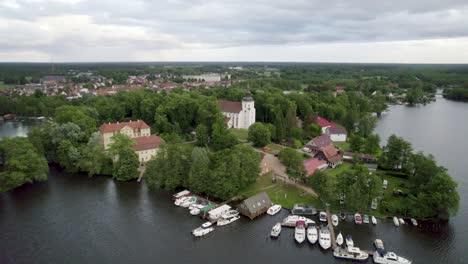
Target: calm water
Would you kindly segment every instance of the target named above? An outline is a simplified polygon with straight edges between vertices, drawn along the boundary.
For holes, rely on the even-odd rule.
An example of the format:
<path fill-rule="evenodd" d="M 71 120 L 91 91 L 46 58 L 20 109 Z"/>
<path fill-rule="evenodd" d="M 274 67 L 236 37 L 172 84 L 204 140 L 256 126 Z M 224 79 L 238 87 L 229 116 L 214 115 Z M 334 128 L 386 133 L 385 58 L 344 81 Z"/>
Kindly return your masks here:
<path fill-rule="evenodd" d="M 196 217 L 190 216 L 187 210 L 173 206 L 169 194 L 163 191 L 149 192 L 144 184 L 132 183 L 119 183 L 105 177 L 88 178 L 84 175 L 68 175 L 53 168 L 48 182 L 25 186 L 0 195 L 0 263 L 221 263 L 347 263 L 335 261 L 330 251 L 325 252 L 316 245 L 297 245 L 293 239 L 293 230 L 284 228 L 281 237 L 275 242 L 268 237 L 272 225 L 288 214 L 285 210 L 273 217 L 263 216 L 253 221 L 242 219 L 230 225 L 218 228 L 203 239 L 194 239 L 189 232 L 204 221 Z M 468 104 L 460 104 L 439 99 L 436 103 L 423 107 L 410 108 L 401 106 L 393 107 L 391 113 L 383 117 L 377 130 L 383 137 L 396 133 L 412 141 L 415 148 L 433 153 L 458 181 L 463 199 L 460 212 L 447 226 L 437 233 L 424 231 L 408 226 L 394 228 L 390 220 L 379 221 L 377 226 L 346 224 L 341 223 L 338 229 L 345 234 L 352 234 L 356 245 L 364 249 L 371 249 L 374 238 L 382 238 L 388 248 L 419 263 L 466 263 L 462 258 L 468 250 L 466 240 L 468 223 L 462 219 L 467 219 L 466 196 L 468 185 L 463 167 L 467 145 L 461 135 L 468 135 L 468 124 L 462 122 L 468 115 Z M 0 130 L 3 135 L 11 135 L 16 128 L 4 125 Z"/>

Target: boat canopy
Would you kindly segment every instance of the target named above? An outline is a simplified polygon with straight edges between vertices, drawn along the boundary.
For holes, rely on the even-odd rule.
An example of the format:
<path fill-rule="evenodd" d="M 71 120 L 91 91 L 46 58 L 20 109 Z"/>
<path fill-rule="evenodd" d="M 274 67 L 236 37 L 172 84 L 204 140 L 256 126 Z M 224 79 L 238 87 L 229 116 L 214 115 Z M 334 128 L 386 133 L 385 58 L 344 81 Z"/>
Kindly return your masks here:
<path fill-rule="evenodd" d="M 210 203 L 211 204 L 209 204 L 201 209 L 202 212 L 207 212 L 211 210 L 215 207 L 215 205 Z"/>
<path fill-rule="evenodd" d="M 356 253 L 357 254 L 361 252 L 359 248 L 357 247 L 348 247 L 348 252 L 352 253 Z"/>

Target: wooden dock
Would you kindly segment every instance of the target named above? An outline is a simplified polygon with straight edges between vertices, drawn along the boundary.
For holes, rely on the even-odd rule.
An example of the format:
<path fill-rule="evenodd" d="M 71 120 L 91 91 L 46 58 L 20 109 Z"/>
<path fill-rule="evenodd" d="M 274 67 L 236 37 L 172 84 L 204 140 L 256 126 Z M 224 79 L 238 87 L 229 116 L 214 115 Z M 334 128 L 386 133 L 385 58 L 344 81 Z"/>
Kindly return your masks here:
<path fill-rule="evenodd" d="M 327 219 L 330 232 L 332 248 L 334 250 L 337 246 L 336 242 L 336 238 L 334 230 L 334 226 L 333 226 L 331 218 L 331 213 L 327 207 L 326 214 L 327 212 Z"/>

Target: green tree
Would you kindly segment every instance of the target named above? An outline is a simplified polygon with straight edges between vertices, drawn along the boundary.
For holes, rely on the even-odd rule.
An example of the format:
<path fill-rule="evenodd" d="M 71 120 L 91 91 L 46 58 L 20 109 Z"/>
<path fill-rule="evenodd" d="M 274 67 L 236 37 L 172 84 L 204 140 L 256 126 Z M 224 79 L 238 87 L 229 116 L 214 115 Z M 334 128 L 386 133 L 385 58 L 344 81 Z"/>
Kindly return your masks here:
<path fill-rule="evenodd" d="M 94 175 L 101 174 L 105 174 L 112 175 L 112 160 L 106 151 L 104 151 L 104 148 L 101 142 L 101 138 L 100 133 L 96 132 L 91 135 L 87 144 L 82 147 L 82 159 L 79 163 L 80 168 L 84 171 L 87 171 L 90 177 Z"/>
<path fill-rule="evenodd" d="M 64 141 L 60 142 L 57 151 L 58 161 L 61 167 L 65 168 L 66 171 L 70 173 L 75 173 L 79 171 L 79 163 L 82 159 L 81 154 L 77 148 L 68 140 L 62 140 Z"/>
<path fill-rule="evenodd" d="M 97 119 L 97 112 L 93 109 L 89 109 L 89 108 L 66 105 L 67 106 L 62 106 L 56 109 L 55 114 L 54 121 L 57 123 L 62 124 L 71 122 L 79 126 L 84 133 L 88 136 L 92 134 L 96 130 L 97 126 L 96 117 Z"/>
<path fill-rule="evenodd" d="M 208 130 L 206 126 L 202 124 L 201 124 L 197 126 L 196 131 L 196 145 L 201 147 L 205 147 L 208 146 L 209 142 L 209 137 Z"/>
<path fill-rule="evenodd" d="M 358 128 L 358 134 L 364 137 L 367 137 L 371 135 L 377 124 L 377 118 L 369 114 L 366 114 L 360 118 Z"/>
<path fill-rule="evenodd" d="M 319 193 L 321 198 L 326 201 L 329 202 L 338 198 L 338 196 L 336 192 L 336 182 L 335 178 L 330 176 L 323 172 L 317 169 L 314 173 L 307 178 L 307 182 Z"/>
<path fill-rule="evenodd" d="M 381 157 L 379 160 L 379 165 L 384 168 L 388 169 L 408 171 L 410 164 L 410 160 L 412 153 L 412 148 L 410 143 L 406 141 L 402 138 L 398 137 L 395 135 L 391 135 L 387 141 L 387 145 L 383 148 L 383 152 Z"/>
<path fill-rule="evenodd" d="M 114 179 L 121 181 L 126 181 L 138 178 L 139 173 L 138 170 L 139 163 L 137 154 L 130 148 L 126 148 L 119 152 L 119 156 L 118 160 L 114 163 L 113 172 L 112 174 Z"/>
<path fill-rule="evenodd" d="M 262 123 L 258 122 L 255 123 L 249 127 L 248 132 L 248 140 L 252 141 L 255 147 L 263 147 L 271 143 L 271 135 L 270 131 L 268 127 Z"/>
<path fill-rule="evenodd" d="M 210 159 L 209 154 L 206 148 L 197 147 L 193 149 L 191 156 L 191 164 L 189 175 L 189 185 L 191 189 L 195 192 L 200 193 L 206 193 L 210 191 L 210 186 L 211 182 L 210 177 L 211 172 L 210 167 Z"/>
<path fill-rule="evenodd" d="M 223 119 L 219 118 L 218 119 L 213 125 L 212 130 L 211 140 L 212 146 L 215 150 L 219 150 L 232 147 L 238 143 L 237 138 L 229 131 L 224 123 Z"/>
<path fill-rule="evenodd" d="M 123 151 L 127 149 L 129 149 L 137 143 L 129 137 L 127 135 L 118 133 L 119 134 L 115 134 L 112 138 L 113 142 L 109 146 L 109 151 L 113 157 L 118 156 Z"/>
<path fill-rule="evenodd" d="M 285 165 L 287 169 L 288 175 L 294 178 L 301 179 L 305 176 L 305 171 L 303 163 L 303 158 L 301 154 L 297 151 L 291 148 L 283 148 L 279 153 L 279 158 L 284 165 Z"/>

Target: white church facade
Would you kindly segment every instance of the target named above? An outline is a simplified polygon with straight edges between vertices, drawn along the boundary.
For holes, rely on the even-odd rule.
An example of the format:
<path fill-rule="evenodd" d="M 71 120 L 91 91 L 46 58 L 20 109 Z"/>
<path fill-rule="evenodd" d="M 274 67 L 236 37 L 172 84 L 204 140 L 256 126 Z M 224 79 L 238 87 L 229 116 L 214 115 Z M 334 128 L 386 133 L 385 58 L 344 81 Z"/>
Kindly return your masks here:
<path fill-rule="evenodd" d="M 224 116 L 225 116 L 228 128 L 233 128 L 248 129 L 254 122 L 255 124 L 256 113 L 254 101 L 250 93 L 248 92 L 241 102 L 218 100 L 218 103 Z"/>

